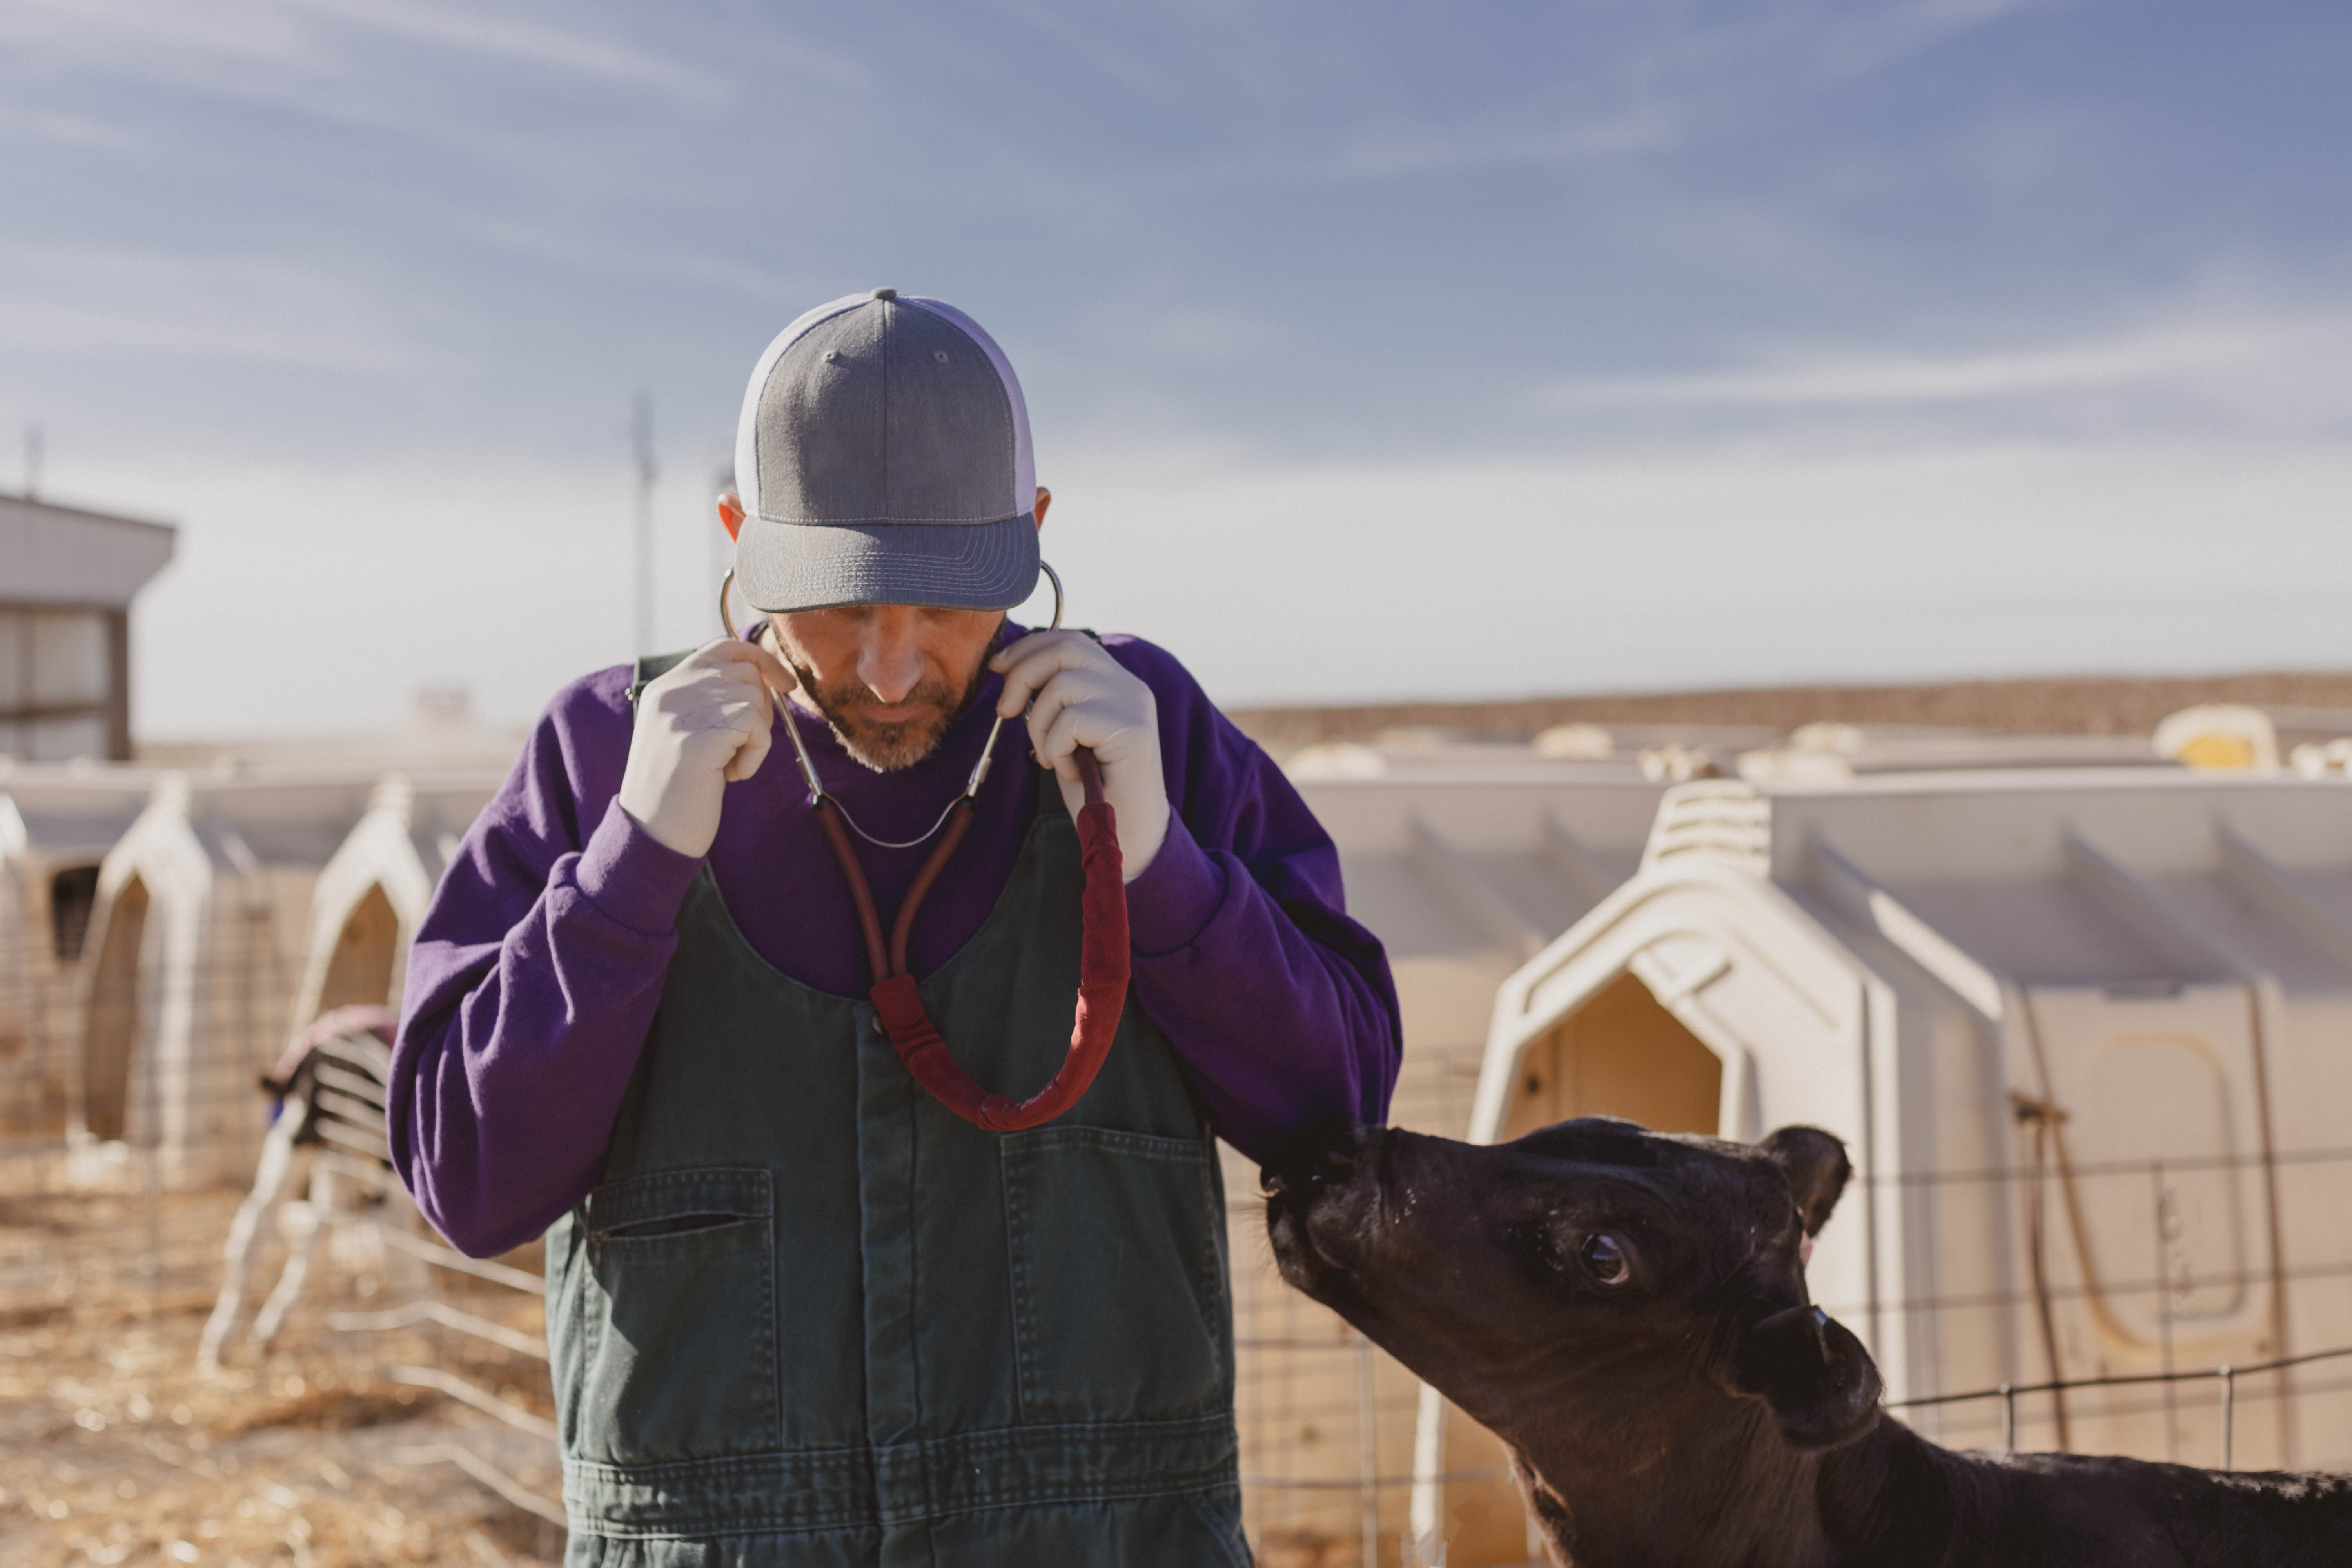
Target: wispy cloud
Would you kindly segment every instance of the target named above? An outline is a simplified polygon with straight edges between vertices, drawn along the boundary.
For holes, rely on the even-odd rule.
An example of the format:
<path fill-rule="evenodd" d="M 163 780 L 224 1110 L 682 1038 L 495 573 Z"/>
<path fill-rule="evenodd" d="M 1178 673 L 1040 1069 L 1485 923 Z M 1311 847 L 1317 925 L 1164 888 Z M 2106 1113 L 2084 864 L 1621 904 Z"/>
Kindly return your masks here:
<path fill-rule="evenodd" d="M 2308 362 L 2321 346 L 2334 363 L 2352 335 L 2352 319 L 2328 316 L 2289 322 L 2273 321 L 2159 326 L 2099 338 L 1992 351 L 1914 355 L 1823 353 L 1789 356 L 1775 363 L 1707 373 L 1574 379 L 1556 383 L 1545 391 L 1548 403 L 1565 408 L 1644 407 L 1782 409 L 1912 405 L 2027 399 L 2060 394 L 2208 385 L 2284 370 Z"/>
<path fill-rule="evenodd" d="M 678 90 L 691 89 L 697 80 L 694 72 L 637 46 L 604 41 L 577 27 L 563 30 L 487 16 L 478 8 L 457 9 L 416 4 L 407 0 L 274 0 L 288 10 L 314 15 L 393 37 L 399 37 L 463 53 L 608 80 L 629 81 Z"/>
<path fill-rule="evenodd" d="M 21 138 L 68 146 L 121 151 L 139 146 L 139 137 L 121 125 L 82 116 L 49 112 L 0 104 L 0 137 Z"/>
<path fill-rule="evenodd" d="M 19 351 L 68 355 L 198 357 L 382 371 L 413 364 L 424 357 L 414 335 L 397 328 L 383 302 L 351 280 L 268 257 L 203 256 L 123 247 L 0 246 L 0 343 Z"/>
<path fill-rule="evenodd" d="M 0 344 L 13 350 L 84 355 L 186 356 L 352 369 L 390 369 L 405 363 L 408 357 L 394 349 L 330 336 L 310 335 L 271 328 L 77 306 L 60 306 L 0 299 Z"/>
<path fill-rule="evenodd" d="M 635 243 L 601 235 L 591 237 L 517 222 L 500 214 L 470 225 L 466 231 L 481 242 L 518 256 L 554 262 L 581 271 L 617 278 L 652 279 L 719 289 L 770 304 L 793 301 L 821 284 L 803 283 L 782 272 L 743 260 L 717 248 L 699 249 L 674 243 Z"/>
<path fill-rule="evenodd" d="M 1142 280 L 1087 308 L 1078 318 L 1090 339 L 1115 350 L 1180 363 L 1215 364 L 1238 361 L 1281 342 L 1293 333 L 1279 322 L 1249 305 L 1230 301 L 1211 301 L 1186 295 L 1180 279 L 1165 275 Z"/>
<path fill-rule="evenodd" d="M 187 74 L 200 61 L 225 60 L 268 65 L 282 69 L 315 69 L 326 63 L 310 33 L 278 6 L 263 0 L 231 0 L 200 5 L 184 0 L 8 0 L 0 6 L 0 40 L 17 47 L 19 61 L 104 69 L 123 74 Z"/>
<path fill-rule="evenodd" d="M 8 0 L 0 8 L 0 40 L 113 72 L 186 80 L 208 61 L 259 66 L 306 75 L 357 75 L 347 48 L 355 36 L 403 39 L 453 54 L 605 83 L 625 82 L 683 95 L 715 90 L 711 78 L 639 42 L 598 27 L 592 16 L 567 11 L 561 26 L 491 13 L 489 7 L 433 5 L 418 0 L 216 0 L 200 5 L 183 0 Z M 814 74 L 864 79 L 855 63 L 818 49 L 794 51 Z"/>
<path fill-rule="evenodd" d="M 1819 45 L 1821 69 L 1832 79 L 1859 76 L 1896 65 L 1962 37 L 2030 13 L 2055 11 L 2077 4 L 2080 0 L 1913 0 L 1909 3 L 1870 9 L 1825 31 Z"/>
<path fill-rule="evenodd" d="M 1567 68 L 1547 89 L 1526 97 L 1476 106 L 1454 119 L 1421 121 L 1391 113 L 1363 126 L 1319 172 L 1345 175 L 1381 175 L 1518 163 L 1561 163 L 1613 156 L 1752 134 L 1757 117 L 1779 112 L 1790 95 L 1824 78 L 1837 81 L 1886 69 L 2002 23 L 2085 3 L 2082 0 L 1911 0 L 1894 5 L 1864 4 L 1759 10 L 1706 23 L 1662 15 L 1654 29 L 1601 69 Z"/>
<path fill-rule="evenodd" d="M 1365 135 L 1335 160 L 1336 172 L 1367 174 L 1391 174 L 1509 163 L 1557 162 L 1639 152 L 1664 145 L 1675 138 L 1675 121 L 1662 106 L 1643 105 L 1610 116 L 1557 125 L 1505 127 L 1476 123 L 1415 132 L 1392 128 Z"/>

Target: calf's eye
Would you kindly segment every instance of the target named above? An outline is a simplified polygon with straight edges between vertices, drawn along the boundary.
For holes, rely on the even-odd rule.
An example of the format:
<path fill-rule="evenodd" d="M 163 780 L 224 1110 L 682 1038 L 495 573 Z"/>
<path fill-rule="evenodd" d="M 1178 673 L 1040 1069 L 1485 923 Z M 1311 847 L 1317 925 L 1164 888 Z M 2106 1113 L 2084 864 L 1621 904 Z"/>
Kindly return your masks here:
<path fill-rule="evenodd" d="M 1624 1247 L 1615 1237 L 1604 1233 L 1595 1233 L 1585 1239 L 1579 1250 L 1579 1258 L 1587 1274 L 1598 1284 L 1613 1287 L 1625 1283 L 1631 1277 L 1630 1259 Z"/>

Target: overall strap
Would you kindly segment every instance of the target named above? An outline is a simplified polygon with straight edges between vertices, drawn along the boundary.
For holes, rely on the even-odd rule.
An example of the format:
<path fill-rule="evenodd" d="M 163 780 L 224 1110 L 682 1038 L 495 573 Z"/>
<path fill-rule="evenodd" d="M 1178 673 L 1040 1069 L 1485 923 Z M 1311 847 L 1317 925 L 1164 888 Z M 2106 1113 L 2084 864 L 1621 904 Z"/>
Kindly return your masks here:
<path fill-rule="evenodd" d="M 633 683 L 626 689 L 625 698 L 634 709 L 646 687 L 681 663 L 696 650 L 690 648 L 664 654 L 642 656 L 635 661 Z"/>
<path fill-rule="evenodd" d="M 1068 816 L 1066 803 L 1062 797 L 1057 778 L 1048 771 L 1038 767 L 1032 775 L 1036 794 L 1035 816 L 1037 820 L 1066 819 Z"/>

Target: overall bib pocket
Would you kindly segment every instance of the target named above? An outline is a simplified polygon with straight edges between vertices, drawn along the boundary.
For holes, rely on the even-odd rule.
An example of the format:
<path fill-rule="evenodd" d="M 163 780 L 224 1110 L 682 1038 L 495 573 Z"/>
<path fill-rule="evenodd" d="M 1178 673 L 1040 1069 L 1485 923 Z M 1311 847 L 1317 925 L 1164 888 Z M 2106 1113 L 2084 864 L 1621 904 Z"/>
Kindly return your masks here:
<path fill-rule="evenodd" d="M 592 1435 L 576 1457 L 605 1463 L 662 1462 L 771 1451 L 780 1445 L 775 1339 L 772 1176 L 764 1169 L 716 1168 L 648 1173 L 610 1183 L 593 1191 L 576 1216 L 583 1244 L 572 1277 L 571 1317 L 583 1328 L 556 1374 L 570 1394 L 572 1431 Z"/>
<path fill-rule="evenodd" d="M 1226 1291 L 1216 1229 L 1223 1222 L 1215 1204 L 1205 1140 L 1150 1136 L 1092 1127 L 1055 1125 L 1004 1136 L 1000 1142 L 1022 1418 L 1030 1423 L 1125 1421 L 1186 1417 L 1219 1408 L 1227 1394 Z"/>

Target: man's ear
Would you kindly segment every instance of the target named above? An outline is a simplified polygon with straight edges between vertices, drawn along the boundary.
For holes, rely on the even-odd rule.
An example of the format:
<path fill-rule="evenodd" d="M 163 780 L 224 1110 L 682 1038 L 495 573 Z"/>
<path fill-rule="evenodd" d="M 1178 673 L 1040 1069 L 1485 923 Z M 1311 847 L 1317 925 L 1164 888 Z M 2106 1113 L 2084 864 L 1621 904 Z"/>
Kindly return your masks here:
<path fill-rule="evenodd" d="M 1780 1165 L 1802 1217 L 1806 1236 L 1816 1236 L 1830 1216 L 1853 1171 L 1842 1141 L 1820 1129 L 1801 1125 L 1779 1128 L 1758 1145 Z"/>
<path fill-rule="evenodd" d="M 1801 1452 L 1827 1448 L 1859 1437 L 1876 1422 L 1883 1385 L 1874 1362 L 1855 1336 L 1816 1307 L 1800 1306 L 1770 1315 L 1746 1331 L 1735 1351 L 1736 1384 L 1740 1391 L 1766 1399 L 1787 1441 Z"/>

